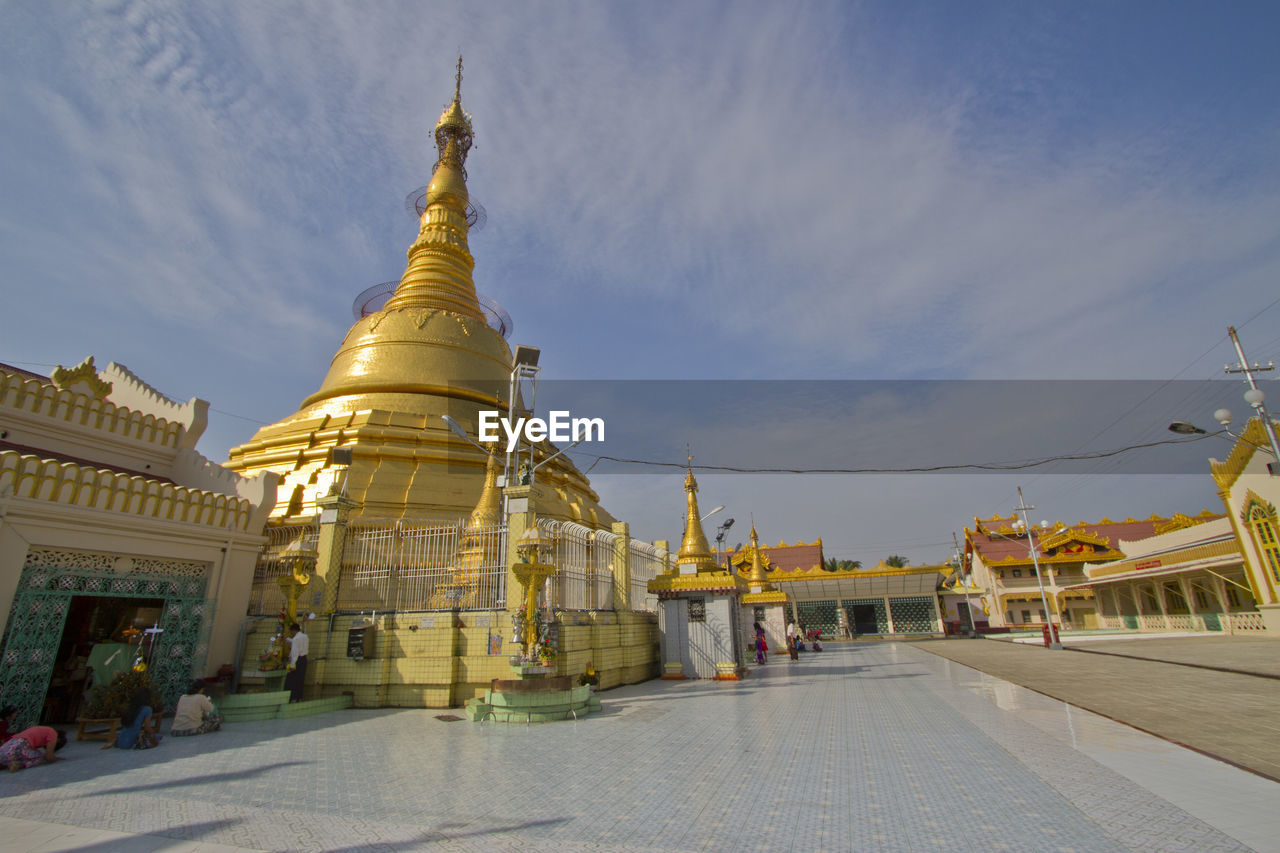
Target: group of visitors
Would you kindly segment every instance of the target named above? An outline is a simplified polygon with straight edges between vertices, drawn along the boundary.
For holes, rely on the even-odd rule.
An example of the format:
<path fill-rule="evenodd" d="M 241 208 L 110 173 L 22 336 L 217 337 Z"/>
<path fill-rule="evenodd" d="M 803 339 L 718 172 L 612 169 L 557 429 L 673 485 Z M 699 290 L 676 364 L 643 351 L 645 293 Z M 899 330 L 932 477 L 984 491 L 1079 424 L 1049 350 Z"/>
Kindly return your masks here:
<path fill-rule="evenodd" d="M 63 759 L 54 754 L 67 743 L 66 733 L 48 726 L 36 725 L 18 732 L 13 731 L 19 710 L 11 704 L 0 707 L 0 764 L 12 772 Z M 134 692 L 120 718 L 120 726 L 113 746 L 122 749 L 150 749 L 160 744 L 159 717 L 149 688 L 141 687 Z M 195 679 L 177 703 L 170 734 L 179 737 L 210 733 L 220 729 L 221 718 L 212 700 L 205 694 L 206 683 Z M 295 621 L 289 625 L 290 658 L 286 684 L 293 702 L 301 701 L 307 665 L 308 638 Z"/>
<path fill-rule="evenodd" d="M 0 708 L 0 765 L 12 772 L 62 760 L 56 753 L 67 743 L 66 733 L 49 726 L 35 725 L 15 733 L 11 730 L 16 724 L 18 709 L 11 704 Z M 157 746 L 162 739 L 150 689 L 141 686 L 133 694 L 128 705 L 120 716 L 120 726 L 113 746 L 122 749 L 148 749 Z M 205 693 L 206 684 L 198 679 L 191 683 L 187 693 L 178 700 L 171 732 L 173 736 L 187 736 L 218 731 L 222 720 L 211 700 Z"/>
<path fill-rule="evenodd" d="M 796 622 L 792 621 L 787 624 L 786 634 L 788 654 L 792 660 L 799 660 L 799 652 L 807 650 L 805 640 L 807 637 L 813 652 L 823 651 L 820 641 L 821 630 L 812 630 L 806 631 L 803 625 L 797 626 Z"/>
<path fill-rule="evenodd" d="M 159 722 L 153 709 L 150 689 L 143 687 L 135 691 L 129 705 L 121 716 L 123 727 L 116 738 L 115 747 L 123 749 L 148 749 L 157 746 L 163 737 L 158 733 Z M 177 702 L 170 734 L 177 737 L 209 733 L 220 729 L 221 718 L 211 699 L 205 694 L 206 684 L 200 680 L 193 680 L 187 691 Z"/>

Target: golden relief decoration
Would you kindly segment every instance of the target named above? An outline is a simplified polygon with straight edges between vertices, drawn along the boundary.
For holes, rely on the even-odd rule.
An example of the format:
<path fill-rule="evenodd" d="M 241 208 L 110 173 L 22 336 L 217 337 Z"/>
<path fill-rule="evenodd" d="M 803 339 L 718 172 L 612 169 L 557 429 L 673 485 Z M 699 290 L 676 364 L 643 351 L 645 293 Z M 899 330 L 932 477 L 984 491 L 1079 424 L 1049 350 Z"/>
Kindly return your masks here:
<path fill-rule="evenodd" d="M 722 570 L 702 572 L 687 575 L 671 574 L 659 575 L 648 582 L 647 591 L 657 594 L 661 597 L 669 597 L 679 592 L 696 591 L 721 592 L 743 591 L 746 587 L 743 579 L 734 574 Z"/>
<path fill-rule="evenodd" d="M 1091 553 L 1098 548 L 1109 549 L 1110 545 L 1110 539 L 1088 531 L 1079 531 L 1069 528 L 1040 540 L 1040 546 L 1043 552 L 1049 552 L 1060 547 L 1064 553 Z"/>
<path fill-rule="evenodd" d="M 1275 506 L 1264 499 L 1251 489 L 1247 489 L 1240 516 L 1242 522 L 1249 525 L 1253 520 L 1252 516 L 1255 510 L 1260 510 L 1264 516 L 1277 517 L 1277 512 Z"/>
<path fill-rule="evenodd" d="M 1194 526 L 1220 517 L 1205 509 L 1199 515 L 1194 517 L 1179 513 L 1175 514 L 1170 519 L 1165 519 L 1154 516 L 1149 520 L 1154 521 L 1154 534 L 1161 534 Z"/>
<path fill-rule="evenodd" d="M 105 400 L 112 390 L 113 384 L 98 378 L 93 356 L 89 356 L 85 361 L 70 369 L 58 365 L 50 376 L 53 385 L 59 389 L 81 393 L 100 400 Z"/>
<path fill-rule="evenodd" d="M 1253 417 L 1248 421 L 1225 461 L 1210 459 L 1210 470 L 1214 480 L 1220 489 L 1229 490 L 1243 473 L 1256 451 L 1261 450 L 1268 453 L 1267 446 L 1269 440 L 1260 417 Z"/>
<path fill-rule="evenodd" d="M 944 573 L 948 567 L 944 564 L 917 567 L 913 566 L 899 568 L 891 567 L 882 562 L 870 569 L 828 571 L 821 566 L 814 566 L 809 569 L 799 569 L 789 572 L 775 574 L 771 579 L 774 584 L 778 584 L 795 581 L 816 580 L 832 580 L 844 578 L 866 578 L 899 575 L 909 575 L 935 573 Z"/>

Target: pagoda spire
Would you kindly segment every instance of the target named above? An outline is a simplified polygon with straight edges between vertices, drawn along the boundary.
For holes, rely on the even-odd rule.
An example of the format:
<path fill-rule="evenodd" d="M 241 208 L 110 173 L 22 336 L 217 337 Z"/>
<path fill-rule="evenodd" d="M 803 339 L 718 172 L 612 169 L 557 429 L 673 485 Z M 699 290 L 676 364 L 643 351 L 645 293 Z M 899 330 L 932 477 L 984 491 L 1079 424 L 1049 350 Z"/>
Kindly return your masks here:
<path fill-rule="evenodd" d="M 687 505 L 687 513 L 684 536 L 676 559 L 682 573 L 688 573 L 687 565 L 692 564 L 698 572 L 716 572 L 717 568 L 706 536 L 702 524 L 697 498 L 698 486 L 691 467 L 692 456 L 690 454 L 685 486 Z"/>
<path fill-rule="evenodd" d="M 765 591 L 772 590 L 772 586 L 769 581 L 760 551 L 757 532 L 753 520 L 750 535 L 752 553 L 751 560 L 751 566 L 748 577 L 748 582 L 754 587 L 758 586 Z"/>
<path fill-rule="evenodd" d="M 443 111 L 435 127 L 434 138 L 438 155 L 426 193 L 418 237 L 408 251 L 407 267 L 395 292 L 385 305 L 384 310 L 412 307 L 431 308 L 483 319 L 472 275 L 474 264 L 467 242 L 469 200 L 465 164 L 474 137 L 471 117 L 461 106 L 462 59 L 459 55 L 453 100 Z"/>

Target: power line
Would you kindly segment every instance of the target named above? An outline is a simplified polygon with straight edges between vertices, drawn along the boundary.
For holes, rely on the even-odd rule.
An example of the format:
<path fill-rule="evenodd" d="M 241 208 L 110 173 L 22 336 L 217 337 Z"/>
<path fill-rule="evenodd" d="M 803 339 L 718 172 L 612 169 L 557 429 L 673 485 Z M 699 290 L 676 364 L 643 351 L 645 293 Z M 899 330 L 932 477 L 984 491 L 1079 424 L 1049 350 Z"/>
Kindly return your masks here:
<path fill-rule="evenodd" d="M 1132 445 L 1105 451 L 1061 455 L 1020 462 L 994 463 L 960 463 L 944 465 L 897 468 L 766 468 L 708 465 L 690 465 L 685 462 L 672 462 L 645 460 L 594 454 L 574 454 L 587 456 L 599 461 L 610 461 L 623 464 L 684 470 L 691 467 L 695 470 L 710 472 L 739 473 L 842 474 L 927 473 L 968 470 L 981 471 L 1011 471 L 1024 470 L 1056 462 L 1104 459 L 1117 456 L 1131 451 L 1166 445 L 1177 445 L 1195 442 L 1221 434 L 1216 432 L 1179 439 L 1168 439 Z"/>

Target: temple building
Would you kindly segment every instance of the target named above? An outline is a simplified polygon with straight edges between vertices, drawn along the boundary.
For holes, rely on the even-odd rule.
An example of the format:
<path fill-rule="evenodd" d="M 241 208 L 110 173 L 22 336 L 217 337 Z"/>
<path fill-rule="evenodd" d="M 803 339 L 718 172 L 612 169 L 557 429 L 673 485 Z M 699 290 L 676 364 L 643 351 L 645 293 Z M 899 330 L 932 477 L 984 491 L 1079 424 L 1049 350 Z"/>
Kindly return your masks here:
<path fill-rule="evenodd" d="M 246 478 L 203 458 L 194 448 L 206 425 L 207 401 L 172 402 L 118 363 L 97 370 L 91 357 L 73 369 L 58 368 L 48 377 L 0 364 L 0 668 L 0 697 L 19 708 L 19 724 L 74 722 L 87 689 L 137 665 L 145 666 L 165 706 L 172 708 L 194 676 L 211 676 L 233 663 L 267 517 L 275 503 L 277 474 L 265 471 Z"/>
<path fill-rule="evenodd" d="M 1099 627 L 1154 632 L 1188 631 L 1193 632 L 1216 631 L 1233 634 L 1260 634 L 1265 628 L 1231 520 L 1225 516 L 1135 541 L 1120 540 L 1118 547 L 1127 557 L 1113 562 L 1084 565 L 1086 581 L 1073 588 L 1091 590 L 1097 607 Z"/>
<path fill-rule="evenodd" d="M 1255 416 L 1248 422 L 1226 460 L 1210 459 L 1210 469 L 1238 543 L 1248 586 L 1264 629 L 1270 636 L 1280 636 L 1280 519 L 1277 515 L 1277 507 L 1280 503 L 1280 460 L 1276 460 L 1261 419 Z M 1230 596 L 1230 586 L 1223 594 Z"/>
<path fill-rule="evenodd" d="M 1038 627 L 1048 621 L 1040 595 L 1041 582 L 1053 620 L 1065 630 L 1102 628 L 1093 588 L 1087 582 L 1086 565 L 1102 565 L 1124 560 L 1127 556 L 1120 541 L 1145 540 L 1155 535 L 1198 525 L 1222 517 L 1206 510 L 1194 517 L 1178 514 L 1169 519 L 1154 515 L 1144 521 L 1131 518 L 1118 522 L 1105 518 L 1096 523 L 1080 522 L 1069 526 L 1057 521 L 1042 532 L 1034 530 L 1031 543 L 1015 515 L 974 519 L 974 526 L 965 530 L 965 556 L 973 583 L 984 591 L 980 599 L 981 613 L 974 613 L 975 621 L 987 620 L 992 628 Z M 1036 562 L 1041 576 L 1037 580 Z"/>
<path fill-rule="evenodd" d="M 461 100 L 461 59 L 454 92 L 435 126 L 436 163 L 421 203 L 418 232 L 408 250 L 405 271 L 384 304 L 366 306 L 339 347 L 320 386 L 293 414 L 231 450 L 227 468 L 240 473 L 273 472 L 283 481 L 267 527 L 268 542 L 255 571 L 240 665 L 243 685 L 251 689 L 276 687 L 284 621 L 297 617 L 311 641 L 305 700 L 326 700 L 350 694 L 358 706 L 457 706 L 481 694 L 493 679 L 510 677 L 511 658 L 528 652 L 513 636 L 513 624 L 529 593 L 513 570 L 521 537 L 540 542 L 541 561 L 558 569 L 534 597 L 548 634 L 536 647 L 546 666 L 573 677 L 592 667 L 602 688 L 656 676 L 657 628 L 644 585 L 668 565 L 664 547 L 631 540 L 628 527 L 605 511 L 583 473 L 549 441 L 522 444 L 515 456 L 478 448 L 480 412 L 524 418 L 537 403 L 520 380 L 531 369 L 530 348 L 507 345 L 508 322 L 491 323 L 475 286 L 468 237 L 476 213 L 467 189 L 467 160 L 474 128 Z"/>
<path fill-rule="evenodd" d="M 824 637 L 857 636 L 881 637 L 938 635 L 944 632 L 938 594 L 943 581 L 953 571 L 946 565 L 932 565 L 894 567 L 882 562 L 870 568 L 833 571 L 824 569 L 822 543 L 821 538 L 812 544 L 801 543 L 755 547 L 750 545 L 732 552 L 729 559 L 736 572 L 743 577 L 752 577 L 757 559 L 763 564 L 766 581 L 787 598 L 787 618 L 810 630 L 819 630 Z"/>
<path fill-rule="evenodd" d="M 685 482 L 687 508 L 685 529 L 674 567 L 649 582 L 648 590 L 659 597 L 663 679 L 709 678 L 736 681 L 743 673 L 746 634 L 741 623 L 741 595 L 748 590 L 747 583 L 728 568 L 718 565 L 703 529 L 697 498 L 697 481 L 690 467 Z"/>

